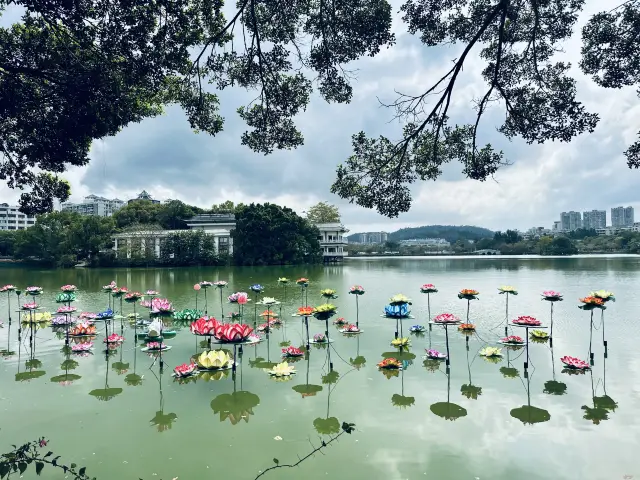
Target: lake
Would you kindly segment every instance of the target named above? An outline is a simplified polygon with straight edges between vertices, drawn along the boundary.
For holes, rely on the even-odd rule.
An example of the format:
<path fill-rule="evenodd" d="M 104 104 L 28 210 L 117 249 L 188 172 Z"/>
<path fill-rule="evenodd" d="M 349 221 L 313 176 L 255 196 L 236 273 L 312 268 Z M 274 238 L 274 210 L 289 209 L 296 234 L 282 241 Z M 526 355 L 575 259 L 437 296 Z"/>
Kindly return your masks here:
<path fill-rule="evenodd" d="M 48 447 L 66 462 L 86 466 L 89 474 L 100 479 L 183 479 L 218 478 L 253 479 L 270 466 L 292 464 L 335 436 L 342 421 L 356 424 L 354 433 L 343 435 L 295 468 L 277 468 L 266 473 L 261 479 L 435 479 L 439 480 L 588 479 L 640 479 L 640 461 L 635 457 L 640 439 L 640 362 L 637 352 L 640 304 L 640 256 L 593 256 L 560 258 L 530 257 L 353 259 L 340 266 L 313 267 L 42 270 L 0 266 L 1 284 L 44 287 L 38 303 L 52 312 L 57 308 L 54 297 L 64 283 L 78 286 L 78 311 L 100 311 L 107 307 L 107 296 L 100 288 L 113 280 L 130 290 L 156 289 L 179 309 L 195 307 L 194 284 L 202 280 L 228 280 L 223 306 L 217 290 L 208 290 L 207 305 L 210 316 L 237 309 L 226 302 L 226 296 L 260 282 L 265 288 L 264 295 L 281 299 L 284 324 L 257 345 L 244 347 L 236 372 L 208 373 L 192 382 L 178 382 L 171 377 L 172 369 L 203 349 L 187 326 L 165 342 L 173 348 L 163 354 L 164 370 L 161 374 L 158 359 L 142 352 L 127 321 L 121 329 L 126 341 L 109 356 L 103 353 L 104 324 L 98 324 L 95 354 L 65 363 L 64 340 L 49 327 L 36 331 L 34 352 L 30 351 L 28 331 L 17 341 L 17 312 L 9 329 L 6 294 L 0 295 L 0 349 L 12 351 L 0 361 L 0 452 L 43 435 L 51 441 Z M 277 278 L 309 277 L 308 304 L 321 304 L 321 288 L 337 289 L 338 316 L 355 322 L 357 301 L 347 292 L 352 284 L 362 285 L 367 292 L 359 300 L 360 335 L 344 337 L 329 320 L 330 346 L 311 346 L 308 355 L 295 363 L 297 374 L 289 381 L 275 381 L 265 370 L 280 359 L 281 341 L 302 347 L 306 337 L 301 319 L 291 316 L 301 304 L 301 289 L 290 284 L 285 293 Z M 418 291 L 422 283 L 434 283 L 440 292 L 430 295 L 431 315 L 448 311 L 466 319 L 467 302 L 456 297 L 461 288 L 480 290 L 479 300 L 470 303 L 470 317 L 478 329 L 468 337 L 449 327 L 450 369 L 443 362 L 423 361 L 425 348 L 446 349 L 444 327 L 436 326 L 422 336 L 411 335 L 410 351 L 399 354 L 391 345 L 397 322 L 380 316 L 390 296 L 401 292 L 413 299 L 413 320 L 405 320 L 402 329 L 428 322 L 427 296 Z M 526 349 L 509 350 L 496 343 L 504 334 L 505 296 L 497 293 L 500 285 L 514 285 L 520 294 L 509 297 L 509 318 L 530 314 L 549 325 L 550 303 L 541 301 L 542 290 L 560 290 L 565 300 L 554 306 L 553 349 L 549 343 L 530 343 L 528 373 L 525 377 Z M 614 291 L 617 300 L 604 311 L 604 326 L 598 309 L 590 330 L 590 312 L 578 309 L 578 299 L 599 288 Z M 559 357 L 571 355 L 588 361 L 590 333 L 592 337 L 593 367 L 582 375 L 564 371 Z M 388 356 L 400 357 L 406 368 L 388 376 L 375 365 Z M 485 346 L 500 346 L 504 355 L 497 364 L 477 354 Z M 325 330 L 324 322 L 309 318 L 311 335 Z M 254 302 L 245 307 L 245 322 L 254 325 Z M 62 473 L 48 467 L 42 475 L 53 480 L 65 478 Z M 198 306 L 203 308 L 204 292 L 199 292 Z M 125 303 L 124 314 L 133 312 L 133 307 Z M 23 478 L 37 478 L 31 469 Z M 510 330 L 524 336 L 522 329 Z"/>

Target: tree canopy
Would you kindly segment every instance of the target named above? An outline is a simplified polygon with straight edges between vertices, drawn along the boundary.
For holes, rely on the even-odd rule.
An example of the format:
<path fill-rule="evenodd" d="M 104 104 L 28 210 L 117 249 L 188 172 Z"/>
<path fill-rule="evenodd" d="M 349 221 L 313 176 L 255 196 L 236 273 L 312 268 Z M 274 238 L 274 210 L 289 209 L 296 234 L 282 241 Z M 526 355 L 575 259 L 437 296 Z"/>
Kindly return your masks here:
<path fill-rule="evenodd" d="M 257 204 L 253 203 L 236 210 L 236 229 L 232 232 L 233 240 L 233 254 L 236 265 L 262 265 L 316 263 L 322 260 L 320 245 L 318 240 L 319 232 L 317 228 L 288 208 L 269 203 Z"/>
<path fill-rule="evenodd" d="M 328 102 L 348 103 L 352 97 L 350 62 L 365 56 L 373 56 L 395 42 L 389 0 L 325 0 L 297 3 L 284 0 L 239 0 L 228 19 L 222 13 L 223 3 L 217 0 L 77 0 L 71 3 L 40 0 L 0 0 L 0 15 L 7 6 L 23 13 L 21 21 L 0 30 L 0 178 L 11 187 L 32 189 L 20 197 L 21 210 L 27 213 L 51 211 L 54 197 L 64 202 L 70 194 L 69 186 L 60 176 L 70 166 L 87 165 L 91 141 L 117 133 L 129 124 L 160 114 L 164 105 L 181 104 L 193 129 L 215 135 L 224 127 L 215 90 L 239 87 L 256 93 L 253 100 L 236 111 L 247 126 L 240 143 L 263 154 L 302 146 L 304 139 L 293 118 L 308 106 L 313 85 Z M 481 136 L 483 118 L 491 107 L 502 109 L 504 120 L 497 130 L 509 139 L 519 137 L 530 143 L 569 141 L 577 135 L 595 130 L 599 118 L 577 101 L 576 82 L 568 73 L 570 65 L 554 57 L 572 34 L 585 0 L 403 0 L 400 10 L 407 30 L 428 47 L 453 44 L 462 48 L 445 75 L 432 80 L 423 91 L 402 93 L 389 106 L 405 126 L 399 138 L 371 138 L 363 131 L 352 136 L 353 154 L 338 170 L 333 193 L 391 217 L 411 208 L 410 185 L 416 181 L 438 179 L 446 162 L 459 161 L 466 177 L 484 181 L 510 160 Z M 605 89 L 639 84 L 640 0 L 619 0 L 620 4 L 593 16 L 583 30 L 582 70 Z M 459 74 L 477 51 L 484 66 L 485 92 L 470 102 L 471 116 L 460 124 L 451 124 L 449 116 Z M 629 167 L 640 167 L 640 140 L 626 150 Z"/>
<path fill-rule="evenodd" d="M 308 209 L 306 213 L 306 217 L 309 222 L 313 224 L 324 223 L 336 223 L 340 222 L 340 215 L 338 207 L 327 202 L 319 202 Z"/>
<path fill-rule="evenodd" d="M 173 200 L 167 203 L 160 204 L 152 202 L 148 200 L 136 200 L 124 206 L 114 213 L 113 217 L 118 228 L 125 228 L 136 224 L 157 225 L 164 229 L 188 229 L 187 225 L 185 221 L 198 213 L 202 213 L 202 209 L 184 203 L 178 200 Z"/>

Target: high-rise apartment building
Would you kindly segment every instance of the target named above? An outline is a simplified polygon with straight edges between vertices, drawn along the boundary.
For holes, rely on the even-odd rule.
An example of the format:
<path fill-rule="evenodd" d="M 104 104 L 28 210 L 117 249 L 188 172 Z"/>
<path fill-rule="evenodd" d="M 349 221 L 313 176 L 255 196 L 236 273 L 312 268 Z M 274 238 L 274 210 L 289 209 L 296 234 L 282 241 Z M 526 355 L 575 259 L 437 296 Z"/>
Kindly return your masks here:
<path fill-rule="evenodd" d="M 582 228 L 589 229 L 598 229 L 606 227 L 606 210 L 593 210 L 583 212 Z"/>
<path fill-rule="evenodd" d="M 620 206 L 620 207 L 611 208 L 611 227 L 626 227 L 633 226 L 634 222 L 634 211 L 633 207 L 624 207 Z"/>
<path fill-rule="evenodd" d="M 35 216 L 30 215 L 26 215 L 20 212 L 18 206 L 11 206 L 6 203 L 0 203 L 0 230 L 20 230 L 28 228 L 34 225 L 36 220 Z"/>
<path fill-rule="evenodd" d="M 63 203 L 60 210 L 65 211 L 75 212 L 82 215 L 101 216 L 112 216 L 114 212 L 123 207 L 125 203 L 121 200 L 117 199 L 108 199 L 94 195 L 90 195 L 85 198 L 83 203 L 76 204 L 72 203 Z"/>
<path fill-rule="evenodd" d="M 571 211 L 569 212 L 562 212 L 560 216 L 560 222 L 561 230 L 566 231 L 572 231 L 577 229 L 582 228 L 582 217 L 580 212 Z"/>
<path fill-rule="evenodd" d="M 350 241 L 351 243 L 366 244 L 381 244 L 387 242 L 388 238 L 388 232 L 366 232 L 353 235 Z"/>

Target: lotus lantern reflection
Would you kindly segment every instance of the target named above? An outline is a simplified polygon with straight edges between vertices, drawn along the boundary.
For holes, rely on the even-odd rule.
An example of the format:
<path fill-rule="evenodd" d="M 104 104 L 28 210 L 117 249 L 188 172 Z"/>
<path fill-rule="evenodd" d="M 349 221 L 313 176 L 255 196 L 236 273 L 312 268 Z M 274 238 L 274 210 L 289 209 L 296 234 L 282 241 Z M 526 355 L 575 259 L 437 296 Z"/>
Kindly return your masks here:
<path fill-rule="evenodd" d="M 81 324 L 77 325 L 69 330 L 69 335 L 76 336 L 87 336 L 96 335 L 97 329 L 95 325 L 90 324 L 86 323 Z"/>
<path fill-rule="evenodd" d="M 282 356 L 285 357 L 300 357 L 304 355 L 304 352 L 300 349 L 296 347 L 293 346 L 289 346 L 285 348 L 282 348 Z"/>
<path fill-rule="evenodd" d="M 215 337 L 220 341 L 234 343 L 246 341 L 254 330 L 249 325 L 235 323 L 233 324 L 219 324 L 215 330 Z"/>
<path fill-rule="evenodd" d="M 349 323 L 344 317 L 340 317 L 333 321 L 334 326 L 335 325 L 341 326 L 345 325 L 348 325 Z"/>
<path fill-rule="evenodd" d="M 275 377 L 288 377 L 296 373 L 295 366 L 289 364 L 285 361 L 274 366 L 269 372 L 269 374 Z"/>
<path fill-rule="evenodd" d="M 204 369 L 226 369 L 230 367 L 233 361 L 232 357 L 228 353 L 223 350 L 215 350 L 213 351 L 203 352 L 197 359 L 198 366 Z"/>
<path fill-rule="evenodd" d="M 187 377 L 193 374 L 196 370 L 196 365 L 192 360 L 192 362 L 176 366 L 173 371 L 174 372 L 174 376 L 178 378 L 182 378 Z"/>

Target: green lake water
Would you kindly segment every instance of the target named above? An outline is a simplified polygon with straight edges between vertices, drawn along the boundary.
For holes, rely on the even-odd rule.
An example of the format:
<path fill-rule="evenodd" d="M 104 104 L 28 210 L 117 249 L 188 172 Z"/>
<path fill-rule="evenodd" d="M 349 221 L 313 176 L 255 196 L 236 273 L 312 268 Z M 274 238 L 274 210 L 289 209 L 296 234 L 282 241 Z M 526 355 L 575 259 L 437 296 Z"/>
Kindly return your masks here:
<path fill-rule="evenodd" d="M 165 372 L 160 372 L 159 361 L 140 351 L 128 323 L 123 328 L 125 343 L 107 358 L 102 351 L 103 327 L 100 323 L 94 356 L 75 358 L 78 365 L 63 378 L 63 343 L 49 327 L 36 331 L 35 350 L 30 352 L 27 332 L 18 343 L 17 312 L 9 329 L 6 294 L 0 295 L 0 349 L 14 351 L 0 359 L 0 452 L 43 435 L 50 440 L 49 448 L 64 460 L 87 466 L 88 473 L 100 479 L 253 479 L 277 460 L 290 465 L 333 436 L 329 433 L 342 421 L 356 423 L 356 428 L 295 468 L 280 468 L 266 473 L 261 479 L 325 478 L 359 480 L 434 479 L 438 480 L 589 479 L 640 479 L 640 461 L 636 455 L 640 439 L 640 364 L 637 347 L 640 321 L 640 257 L 626 256 L 554 258 L 431 258 L 353 259 L 340 266 L 314 267 L 41 270 L 0 266 L 1 284 L 38 285 L 45 289 L 37 303 L 54 312 L 54 297 L 63 283 L 78 286 L 78 311 L 100 311 L 108 305 L 101 287 L 112 280 L 132 290 L 156 289 L 179 309 L 196 306 L 193 285 L 202 280 L 228 280 L 229 288 L 224 290 L 226 313 L 235 308 L 226 302 L 226 296 L 260 282 L 265 288 L 264 295 L 285 299 L 277 277 L 309 277 L 308 299 L 311 305 L 322 303 L 319 292 L 324 287 L 338 290 L 338 315 L 355 322 L 355 297 L 346 293 L 353 283 L 367 289 L 359 302 L 360 336 L 345 337 L 330 324 L 330 336 L 336 341 L 328 347 L 311 347 L 308 357 L 295 362 L 297 373 L 289 382 L 274 381 L 264 369 L 280 359 L 280 341 L 302 346 L 305 336 L 301 319 L 291 317 L 301 302 L 301 290 L 290 284 L 282 310 L 285 324 L 257 346 L 245 347 L 236 374 L 212 375 L 184 385 L 171 378 L 172 369 L 203 349 L 187 327 L 165 342 L 173 348 L 164 354 Z M 462 287 L 480 290 L 480 301 L 471 302 L 471 317 L 478 331 L 467 340 L 454 327 L 449 330 L 450 368 L 423 361 L 425 348 L 445 349 L 445 331 L 439 326 L 421 337 L 411 336 L 410 354 L 401 355 L 407 369 L 389 378 L 375 366 L 384 356 L 398 356 L 391 346 L 396 322 L 380 316 L 390 295 L 403 293 L 413 299 L 413 320 L 405 320 L 404 328 L 428 322 L 427 296 L 418 292 L 422 283 L 434 283 L 440 291 L 431 296 L 431 315 L 449 311 L 464 318 L 467 304 L 456 296 Z M 496 290 L 501 285 L 515 285 L 520 294 L 509 298 L 510 317 L 533 315 L 548 325 L 550 304 L 539 299 L 543 289 L 563 292 L 565 300 L 555 305 L 553 350 L 548 344 L 530 343 L 528 376 L 524 372 L 525 350 L 508 351 L 498 364 L 477 355 L 483 346 L 495 346 L 504 333 L 505 297 Z M 577 308 L 579 298 L 596 289 L 612 290 L 617 297 L 604 313 L 604 326 L 596 310 L 592 335 L 593 368 L 584 374 L 565 374 L 559 357 L 566 355 L 589 359 L 590 314 Z M 207 297 L 209 314 L 220 318 L 220 296 L 211 288 Z M 324 323 L 310 318 L 310 334 L 324 332 Z M 48 467 L 42 477 L 61 480 L 65 475 Z M 254 306 L 245 308 L 245 322 L 253 325 Z M 202 308 L 205 296 L 200 292 L 198 302 Z M 32 470 L 23 478 L 36 478 Z"/>

